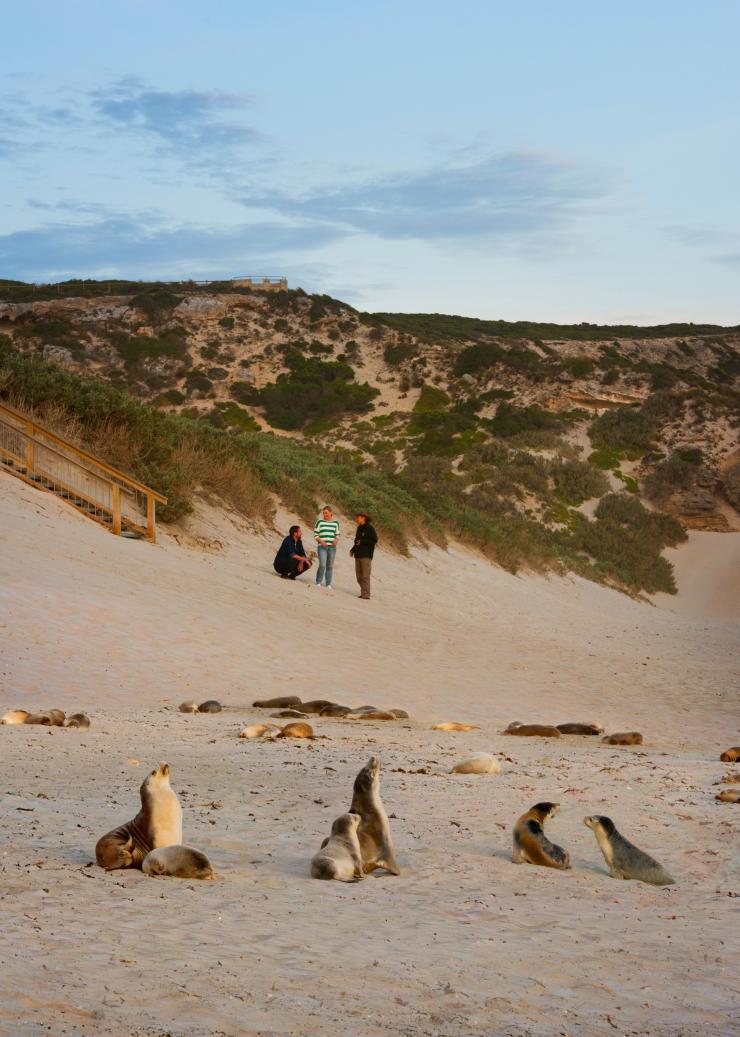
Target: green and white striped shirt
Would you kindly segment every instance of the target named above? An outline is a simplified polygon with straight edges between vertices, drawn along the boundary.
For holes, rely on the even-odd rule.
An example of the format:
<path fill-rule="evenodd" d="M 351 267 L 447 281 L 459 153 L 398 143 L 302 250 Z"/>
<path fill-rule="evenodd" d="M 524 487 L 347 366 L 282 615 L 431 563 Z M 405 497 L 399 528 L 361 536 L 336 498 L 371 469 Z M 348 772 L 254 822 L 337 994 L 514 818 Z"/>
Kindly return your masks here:
<path fill-rule="evenodd" d="M 339 534 L 339 523 L 336 519 L 328 520 L 323 519 L 323 517 L 319 517 L 315 523 L 314 532 L 314 536 L 317 540 L 321 540 L 326 544 L 330 545 L 334 544 Z"/>

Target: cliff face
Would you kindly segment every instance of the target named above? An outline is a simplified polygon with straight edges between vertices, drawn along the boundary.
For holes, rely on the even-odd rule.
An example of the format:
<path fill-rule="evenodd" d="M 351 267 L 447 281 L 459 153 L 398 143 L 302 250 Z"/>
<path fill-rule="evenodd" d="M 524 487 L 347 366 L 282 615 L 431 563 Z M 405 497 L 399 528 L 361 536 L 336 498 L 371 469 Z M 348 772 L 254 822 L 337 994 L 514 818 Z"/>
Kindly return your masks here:
<path fill-rule="evenodd" d="M 505 334 L 429 334 L 430 315 L 419 334 L 393 326 L 392 315 L 363 315 L 337 300 L 296 291 L 179 291 L 168 288 L 117 296 L 0 303 L 0 330 L 17 348 L 74 371 L 120 384 L 142 399 L 237 431 L 258 428 L 346 449 L 352 457 L 388 470 L 420 472 L 464 482 L 461 491 L 483 508 L 508 507 L 558 527 L 571 519 L 553 504 L 553 462 L 588 465 L 603 476 L 602 493 L 584 470 L 584 487 L 559 501 L 573 508 L 610 490 L 638 492 L 650 505 L 678 517 L 688 529 L 739 530 L 740 469 L 737 450 L 737 385 L 739 337 L 735 330 L 669 337 L 593 338 L 518 338 L 510 325 Z"/>

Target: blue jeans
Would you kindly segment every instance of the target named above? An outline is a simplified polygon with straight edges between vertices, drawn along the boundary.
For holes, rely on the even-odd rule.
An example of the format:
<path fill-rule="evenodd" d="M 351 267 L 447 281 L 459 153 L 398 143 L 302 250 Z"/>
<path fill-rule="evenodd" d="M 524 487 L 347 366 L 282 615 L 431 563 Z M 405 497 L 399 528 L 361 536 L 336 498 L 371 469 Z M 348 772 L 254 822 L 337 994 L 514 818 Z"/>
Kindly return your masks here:
<path fill-rule="evenodd" d="M 330 587 L 332 583 L 334 561 L 336 553 L 336 545 L 327 546 L 317 545 L 318 563 L 318 568 L 316 576 L 316 584 L 320 586 L 325 576 L 326 587 Z"/>

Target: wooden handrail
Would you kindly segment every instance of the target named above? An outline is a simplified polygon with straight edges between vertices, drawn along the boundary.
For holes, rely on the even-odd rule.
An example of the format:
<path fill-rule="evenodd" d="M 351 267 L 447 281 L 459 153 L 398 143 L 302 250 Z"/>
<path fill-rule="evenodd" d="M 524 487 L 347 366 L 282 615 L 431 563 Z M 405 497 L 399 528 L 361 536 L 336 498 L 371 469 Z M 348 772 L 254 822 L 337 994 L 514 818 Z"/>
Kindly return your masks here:
<path fill-rule="evenodd" d="M 4 411 L 11 415 L 26 426 L 37 430 L 44 436 L 67 450 L 91 463 L 103 471 L 158 502 L 163 504 L 167 504 L 167 498 L 140 482 L 51 432 L 27 416 L 4 403 L 0 401 L 0 411 Z"/>

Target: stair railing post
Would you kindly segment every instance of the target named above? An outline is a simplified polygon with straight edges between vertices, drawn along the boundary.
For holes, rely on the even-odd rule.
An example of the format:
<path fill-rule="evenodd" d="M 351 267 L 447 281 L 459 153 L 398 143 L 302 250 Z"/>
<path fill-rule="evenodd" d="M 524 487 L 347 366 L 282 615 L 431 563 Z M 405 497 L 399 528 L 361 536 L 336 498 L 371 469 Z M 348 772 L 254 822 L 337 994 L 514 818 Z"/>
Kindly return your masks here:
<path fill-rule="evenodd" d="M 155 500 L 151 495 L 147 495 L 147 530 L 148 536 L 152 543 L 156 543 L 155 524 L 155 512 L 156 504 Z"/>
<path fill-rule="evenodd" d="M 115 483 L 111 483 L 112 495 L 112 532 L 116 535 L 120 535 L 121 531 L 121 512 L 120 487 Z"/>
<path fill-rule="evenodd" d="M 34 441 L 33 443 L 34 426 L 32 422 L 27 422 L 27 427 L 28 437 L 26 441 L 26 447 L 25 451 L 26 459 L 26 466 L 29 471 L 34 471 Z"/>

